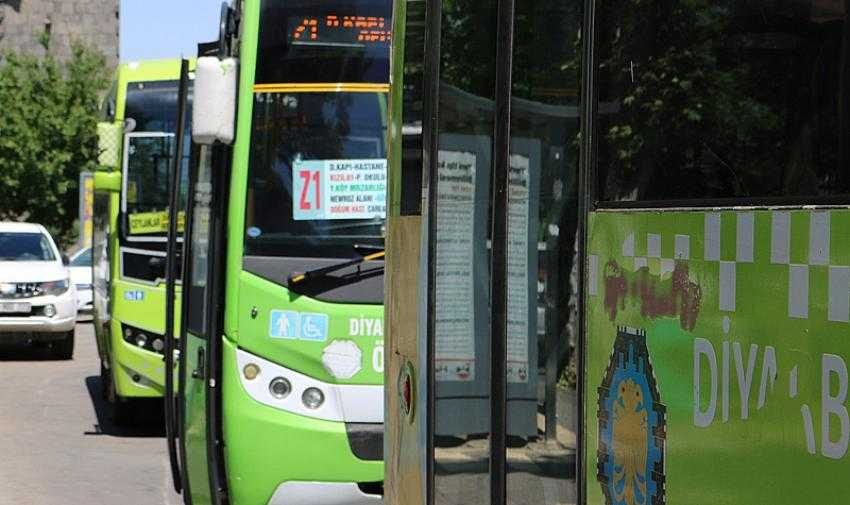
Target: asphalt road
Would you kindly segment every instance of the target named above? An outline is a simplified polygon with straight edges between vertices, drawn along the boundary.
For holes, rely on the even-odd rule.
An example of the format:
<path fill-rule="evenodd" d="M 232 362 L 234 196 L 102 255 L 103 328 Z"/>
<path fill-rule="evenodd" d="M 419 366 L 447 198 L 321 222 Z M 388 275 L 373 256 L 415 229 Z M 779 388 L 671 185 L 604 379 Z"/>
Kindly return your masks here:
<path fill-rule="evenodd" d="M 111 424 L 108 405 L 101 399 L 98 358 L 91 323 L 80 323 L 77 327 L 75 358 L 71 361 L 53 361 L 47 349 L 32 349 L 25 346 L 0 346 L 0 505 L 178 505 L 181 499 L 173 492 L 165 445 L 161 401 L 138 409 L 143 415 L 132 428 L 119 429 Z"/>

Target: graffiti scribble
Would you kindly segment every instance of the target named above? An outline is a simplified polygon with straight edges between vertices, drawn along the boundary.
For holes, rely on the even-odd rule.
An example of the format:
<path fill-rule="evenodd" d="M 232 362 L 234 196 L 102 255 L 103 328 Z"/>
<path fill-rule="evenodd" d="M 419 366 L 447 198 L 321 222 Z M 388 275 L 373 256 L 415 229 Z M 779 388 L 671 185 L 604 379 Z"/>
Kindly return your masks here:
<path fill-rule="evenodd" d="M 693 330 L 698 319 L 702 298 L 702 291 L 700 286 L 690 279 L 688 265 L 684 262 L 676 262 L 671 279 L 662 280 L 659 276 L 652 275 L 647 268 L 641 268 L 628 279 L 622 268 L 612 259 L 605 267 L 605 306 L 611 321 L 614 321 L 619 310 L 625 309 L 625 298 L 636 299 L 640 304 L 641 317 L 652 319 L 662 317 L 679 317 L 681 327 L 689 331 Z"/>
<path fill-rule="evenodd" d="M 610 260 L 606 265 L 604 276 L 605 290 L 604 303 L 609 315 L 610 320 L 613 321 L 616 317 L 617 313 L 620 308 L 625 309 L 625 299 L 627 292 L 627 281 L 624 273 L 622 269 L 616 261 Z"/>

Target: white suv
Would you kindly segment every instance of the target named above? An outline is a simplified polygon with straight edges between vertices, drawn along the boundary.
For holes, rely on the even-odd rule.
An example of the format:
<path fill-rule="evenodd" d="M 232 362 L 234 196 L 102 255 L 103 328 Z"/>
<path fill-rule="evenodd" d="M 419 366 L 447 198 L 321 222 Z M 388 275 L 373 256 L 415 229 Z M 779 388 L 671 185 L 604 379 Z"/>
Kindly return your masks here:
<path fill-rule="evenodd" d="M 74 346 L 74 333 L 77 311 L 77 295 L 67 267 L 67 257 L 61 255 L 49 233 L 40 225 L 33 224 L 0 222 L 0 343 L 22 342 L 37 343 L 51 343 L 54 356 L 60 359 L 72 359 Z"/>

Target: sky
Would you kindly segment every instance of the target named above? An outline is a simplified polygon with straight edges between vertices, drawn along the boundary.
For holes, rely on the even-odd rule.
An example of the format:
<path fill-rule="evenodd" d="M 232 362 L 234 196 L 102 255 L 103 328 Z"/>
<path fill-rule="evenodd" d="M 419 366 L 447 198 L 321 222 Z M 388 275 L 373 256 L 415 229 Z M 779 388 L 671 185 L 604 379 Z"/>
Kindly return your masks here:
<path fill-rule="evenodd" d="M 196 55 L 198 42 L 209 42 L 218 39 L 218 27 L 222 0 L 120 0 L 120 61 L 129 62 L 145 59 L 188 57 Z"/>

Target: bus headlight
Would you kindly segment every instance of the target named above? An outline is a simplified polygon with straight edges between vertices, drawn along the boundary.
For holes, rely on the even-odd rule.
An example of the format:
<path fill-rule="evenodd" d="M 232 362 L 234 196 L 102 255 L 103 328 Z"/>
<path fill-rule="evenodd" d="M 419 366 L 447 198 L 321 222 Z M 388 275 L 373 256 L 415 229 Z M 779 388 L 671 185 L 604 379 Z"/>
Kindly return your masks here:
<path fill-rule="evenodd" d="M 142 349 L 159 354 L 163 354 L 164 348 L 164 336 L 147 330 L 143 330 L 123 323 L 121 324 L 123 340 L 128 343 Z"/>
<path fill-rule="evenodd" d="M 254 380 L 258 376 L 260 372 L 260 368 L 255 364 L 251 363 L 246 365 L 243 369 L 243 373 L 245 378 L 249 380 Z"/>
<path fill-rule="evenodd" d="M 270 382 L 269 387 L 270 392 L 275 398 L 279 399 L 283 399 L 287 397 L 290 393 L 292 388 L 290 381 L 285 378 L 281 377 L 276 377 Z"/>
<path fill-rule="evenodd" d="M 302 401 L 305 406 L 310 409 L 313 410 L 317 409 L 324 403 L 325 399 L 324 395 L 320 389 L 314 387 L 310 387 L 305 390 L 302 395 Z"/>

